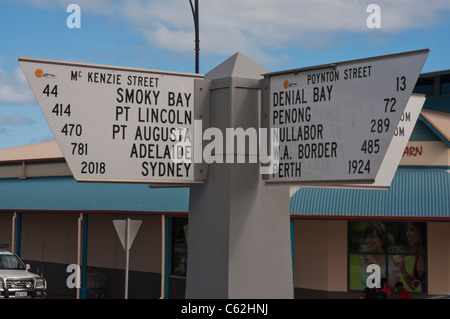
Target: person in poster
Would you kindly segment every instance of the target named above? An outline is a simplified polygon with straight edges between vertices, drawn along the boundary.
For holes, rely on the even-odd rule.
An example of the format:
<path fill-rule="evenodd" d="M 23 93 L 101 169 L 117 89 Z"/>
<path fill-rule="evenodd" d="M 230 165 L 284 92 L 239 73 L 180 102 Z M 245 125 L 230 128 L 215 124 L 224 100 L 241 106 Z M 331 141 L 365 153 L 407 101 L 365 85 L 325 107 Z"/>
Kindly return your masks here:
<path fill-rule="evenodd" d="M 387 286 L 392 292 L 396 291 L 396 283 L 400 281 L 407 291 L 417 293 L 426 292 L 426 280 L 427 275 L 426 262 L 426 223 L 422 222 L 376 221 L 354 221 L 349 223 L 349 289 L 364 290 L 367 285 L 367 279 L 369 275 L 366 268 L 371 264 L 377 264 L 380 268 L 381 277 L 387 278 Z"/>
<path fill-rule="evenodd" d="M 392 256 L 395 266 L 398 267 L 398 271 L 402 276 L 403 282 L 407 285 L 406 289 L 413 291 L 424 292 L 426 287 L 426 269 L 425 246 L 425 230 L 426 224 L 422 222 L 407 222 L 406 238 L 413 253 L 418 255 L 410 256 L 400 255 Z"/>
<path fill-rule="evenodd" d="M 386 252 L 392 249 L 394 245 L 394 239 L 392 235 L 388 233 L 385 225 L 380 222 L 372 222 L 367 225 L 363 232 L 363 241 L 362 251 L 370 253 L 371 254 L 360 254 L 360 264 L 363 269 L 366 269 L 369 264 L 377 264 L 380 268 L 382 277 L 384 277 L 388 269 L 398 269 L 392 262 L 391 258 L 386 259 Z M 388 281 L 387 285 L 389 288 L 394 287 L 399 278 L 395 276 L 388 276 Z M 386 265 L 388 261 L 389 265 Z"/>

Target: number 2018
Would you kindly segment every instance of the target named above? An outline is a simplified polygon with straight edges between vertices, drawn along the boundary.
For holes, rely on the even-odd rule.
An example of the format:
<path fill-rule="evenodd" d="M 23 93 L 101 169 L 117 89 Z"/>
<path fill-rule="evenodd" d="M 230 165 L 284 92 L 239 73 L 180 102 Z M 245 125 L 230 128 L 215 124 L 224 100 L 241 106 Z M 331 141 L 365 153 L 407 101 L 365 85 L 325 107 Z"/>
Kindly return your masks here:
<path fill-rule="evenodd" d="M 81 173 L 84 174 L 104 174 L 106 171 L 106 164 L 103 162 L 82 162 L 82 166 Z"/>

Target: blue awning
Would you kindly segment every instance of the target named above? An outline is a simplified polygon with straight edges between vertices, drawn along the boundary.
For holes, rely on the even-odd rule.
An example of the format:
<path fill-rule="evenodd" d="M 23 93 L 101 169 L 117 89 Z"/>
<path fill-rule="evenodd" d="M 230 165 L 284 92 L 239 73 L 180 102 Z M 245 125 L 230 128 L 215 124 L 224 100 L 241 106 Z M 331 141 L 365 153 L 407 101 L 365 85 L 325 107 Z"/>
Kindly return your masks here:
<path fill-rule="evenodd" d="M 358 218 L 356 217 L 395 218 L 450 219 L 450 175 L 446 169 L 407 169 L 399 168 L 388 190 L 341 189 L 321 188 L 300 188 L 291 198 L 290 205 L 291 215 L 301 217 Z"/>
<path fill-rule="evenodd" d="M 189 188 L 151 188 L 146 184 L 91 183 L 79 183 L 72 177 L 46 177 L 44 178 L 30 178 L 25 180 L 13 179 L 0 179 L 0 211 L 75 211 L 79 212 L 88 211 L 104 211 L 166 213 L 179 213 L 188 212 L 189 206 Z"/>

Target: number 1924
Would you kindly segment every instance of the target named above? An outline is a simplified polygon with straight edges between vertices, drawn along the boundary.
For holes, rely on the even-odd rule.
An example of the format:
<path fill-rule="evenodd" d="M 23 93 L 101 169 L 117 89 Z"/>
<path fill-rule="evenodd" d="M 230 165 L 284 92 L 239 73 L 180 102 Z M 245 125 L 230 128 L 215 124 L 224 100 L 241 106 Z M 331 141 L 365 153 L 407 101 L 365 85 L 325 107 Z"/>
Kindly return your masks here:
<path fill-rule="evenodd" d="M 365 174 L 365 173 L 369 174 L 370 172 L 370 160 L 365 161 L 363 160 L 352 160 L 348 161 L 348 174 Z"/>

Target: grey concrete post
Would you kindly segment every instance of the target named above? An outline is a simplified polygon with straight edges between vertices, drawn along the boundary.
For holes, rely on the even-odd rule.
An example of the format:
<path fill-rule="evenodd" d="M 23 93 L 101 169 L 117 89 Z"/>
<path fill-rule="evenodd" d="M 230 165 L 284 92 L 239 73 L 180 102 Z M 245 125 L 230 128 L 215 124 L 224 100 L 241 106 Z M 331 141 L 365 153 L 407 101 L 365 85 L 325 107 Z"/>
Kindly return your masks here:
<path fill-rule="evenodd" d="M 250 159 L 258 155 L 246 153 L 246 163 L 224 163 L 214 163 L 209 165 L 208 177 L 204 184 L 191 187 L 190 195 L 187 278 L 186 285 L 186 298 L 293 298 L 293 286 L 292 263 L 290 235 L 289 190 L 288 186 L 266 186 L 261 178 L 259 162 L 250 163 Z M 262 76 L 267 70 L 241 54 L 237 53 L 205 75 L 205 79 L 211 80 L 211 91 L 210 122 L 212 127 L 220 128 L 225 138 L 225 128 L 259 128 L 261 95 L 260 89 Z"/>

